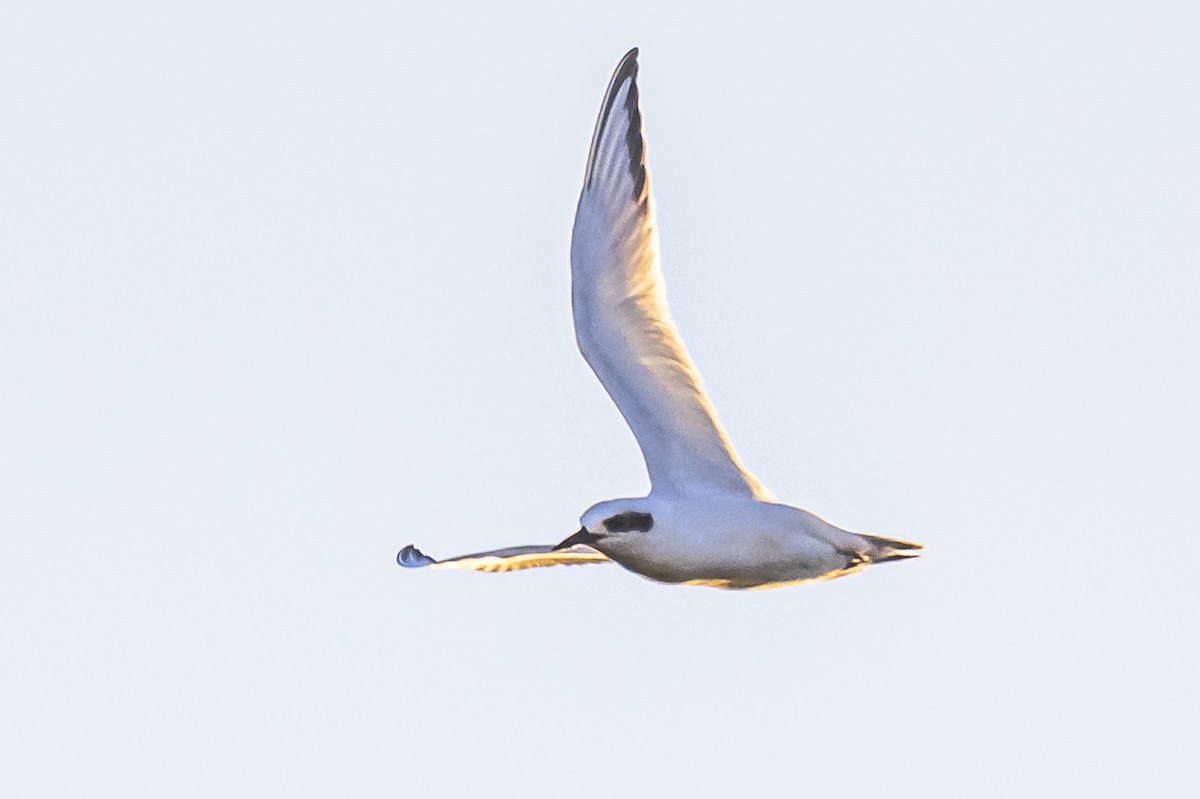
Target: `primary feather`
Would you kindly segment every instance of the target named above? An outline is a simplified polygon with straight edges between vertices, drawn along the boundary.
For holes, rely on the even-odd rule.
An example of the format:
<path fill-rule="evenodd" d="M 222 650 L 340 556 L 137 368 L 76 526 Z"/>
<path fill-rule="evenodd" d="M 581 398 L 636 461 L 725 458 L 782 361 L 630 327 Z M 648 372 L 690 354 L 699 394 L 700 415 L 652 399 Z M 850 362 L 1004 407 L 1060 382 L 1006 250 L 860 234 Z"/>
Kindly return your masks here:
<path fill-rule="evenodd" d="M 695 493 L 714 489 L 766 499 L 771 495 L 741 463 L 720 424 L 696 370 L 671 319 L 666 301 L 638 98 L 636 48 L 623 57 L 610 82 L 595 129 L 575 221 L 571 250 L 573 311 L 577 341 L 583 355 L 623 415 L 640 445 L 655 492 L 678 494 Z"/>
<path fill-rule="evenodd" d="M 590 547 L 580 546 L 557 550 L 549 545 L 519 546 L 460 556 L 439 561 L 426 555 L 414 546 L 408 545 L 397 554 L 397 563 L 407 568 L 431 567 L 490 572 L 507 572 L 554 565 L 577 565 L 609 562 L 608 558 Z"/>

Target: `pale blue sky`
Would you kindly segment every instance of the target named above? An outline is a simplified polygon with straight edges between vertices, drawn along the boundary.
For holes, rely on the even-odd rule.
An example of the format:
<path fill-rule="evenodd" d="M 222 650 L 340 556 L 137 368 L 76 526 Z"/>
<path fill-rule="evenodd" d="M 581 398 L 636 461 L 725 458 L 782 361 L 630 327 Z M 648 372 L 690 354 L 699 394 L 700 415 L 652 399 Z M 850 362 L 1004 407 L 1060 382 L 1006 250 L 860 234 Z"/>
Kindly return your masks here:
<path fill-rule="evenodd" d="M 757 793 L 917 796 L 1193 796 L 1200 792 L 1196 554 L 1200 168 L 1200 14 L 1192 4 L 1006 3 L 988 11 L 955 4 L 638 4 L 279 4 L 7 4 L 0 14 L 0 485 L 3 780 L 12 796 L 712 796 Z M 634 439 L 574 348 L 569 307 L 568 237 L 595 115 L 612 67 L 632 45 L 640 46 L 642 97 L 671 307 L 742 458 L 781 498 L 848 528 L 925 542 L 924 558 L 833 582 L 753 594 L 654 585 L 612 566 L 493 575 L 401 572 L 392 557 L 409 542 L 436 556 L 564 537 L 592 502 L 647 489 Z"/>

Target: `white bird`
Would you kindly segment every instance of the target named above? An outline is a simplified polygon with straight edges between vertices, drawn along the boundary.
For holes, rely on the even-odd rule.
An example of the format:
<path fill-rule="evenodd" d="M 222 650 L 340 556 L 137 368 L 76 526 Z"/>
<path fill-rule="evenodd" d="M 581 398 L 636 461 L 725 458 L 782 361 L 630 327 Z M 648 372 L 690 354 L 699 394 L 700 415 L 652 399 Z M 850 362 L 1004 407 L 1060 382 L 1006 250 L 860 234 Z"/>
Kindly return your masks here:
<path fill-rule="evenodd" d="M 571 252 L 573 312 L 577 342 L 583 355 L 619 409 L 640 445 L 653 487 L 647 497 L 601 501 L 582 514 L 580 530 L 557 545 L 515 547 L 436 561 L 409 545 L 396 556 L 400 566 L 509 571 L 542 566 L 614 561 L 631 571 L 655 581 L 732 588 L 761 588 L 846 575 L 875 563 L 911 557 L 920 544 L 841 530 L 807 511 L 775 502 L 772 494 L 743 466 L 721 426 L 667 309 L 638 99 L 638 49 L 626 53 L 609 83 L 594 132 L 573 230 Z"/>

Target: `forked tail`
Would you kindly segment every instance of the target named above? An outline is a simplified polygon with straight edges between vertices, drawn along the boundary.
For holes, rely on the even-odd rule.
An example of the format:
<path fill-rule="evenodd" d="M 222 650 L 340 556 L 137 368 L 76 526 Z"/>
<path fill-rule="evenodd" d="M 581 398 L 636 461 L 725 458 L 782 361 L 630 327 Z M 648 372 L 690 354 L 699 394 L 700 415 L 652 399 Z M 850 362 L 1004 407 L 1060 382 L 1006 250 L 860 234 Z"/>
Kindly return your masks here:
<path fill-rule="evenodd" d="M 920 556 L 916 551 L 924 548 L 922 544 L 902 540 L 863 534 L 858 534 L 872 546 L 871 551 L 867 554 L 871 563 L 879 563 L 906 559 Z"/>

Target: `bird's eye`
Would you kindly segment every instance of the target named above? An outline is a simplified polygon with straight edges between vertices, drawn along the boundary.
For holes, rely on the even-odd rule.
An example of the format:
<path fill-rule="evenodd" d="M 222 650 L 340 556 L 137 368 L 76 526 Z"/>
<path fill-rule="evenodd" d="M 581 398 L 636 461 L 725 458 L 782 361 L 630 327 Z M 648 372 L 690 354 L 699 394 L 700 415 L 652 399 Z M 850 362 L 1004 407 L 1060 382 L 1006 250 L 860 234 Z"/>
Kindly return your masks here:
<path fill-rule="evenodd" d="M 639 512 L 626 512 L 615 515 L 604 520 L 603 525 L 610 532 L 617 533 L 634 531 L 639 532 L 648 532 L 654 525 L 652 514 Z"/>

